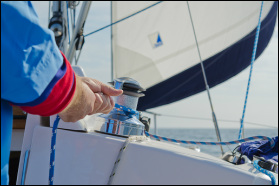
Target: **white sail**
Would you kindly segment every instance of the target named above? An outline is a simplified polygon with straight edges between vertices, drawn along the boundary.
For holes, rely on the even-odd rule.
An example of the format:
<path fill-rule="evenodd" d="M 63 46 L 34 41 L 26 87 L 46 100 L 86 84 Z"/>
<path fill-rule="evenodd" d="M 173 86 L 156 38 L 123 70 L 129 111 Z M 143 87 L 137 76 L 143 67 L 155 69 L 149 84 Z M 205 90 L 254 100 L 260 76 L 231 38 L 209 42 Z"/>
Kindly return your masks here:
<path fill-rule="evenodd" d="M 113 66 L 114 78 L 119 77 L 130 77 L 136 79 L 143 87 L 147 89 L 180 73 L 200 63 L 198 52 L 188 9 L 186 2 L 182 2 L 167 1 L 158 4 L 140 13 L 114 25 L 112 29 L 113 39 Z M 223 1 L 207 1 L 201 2 L 199 1 L 189 2 L 190 8 L 195 30 L 201 54 L 202 59 L 205 60 L 219 53 L 244 38 L 257 27 L 259 17 L 261 2 L 244 1 L 235 2 Z M 112 2 L 112 22 L 118 21 L 136 12 L 148 7 L 157 2 L 142 2 L 125 1 L 121 2 Z M 273 2 L 265 2 L 262 13 L 262 19 L 263 21 L 272 8 Z"/>
<path fill-rule="evenodd" d="M 186 2 L 172 2 L 163 2 L 141 13 L 113 26 L 113 45 L 114 77 L 128 76 L 136 79 L 146 88 L 158 83 L 200 62 L 196 46 L 192 27 Z M 206 59 L 223 50 L 239 40 L 249 33 L 257 26 L 261 2 L 234 2 L 224 1 L 208 2 L 210 1 L 198 2 L 189 2 L 196 33 L 201 53 L 202 59 Z M 122 2 L 113 2 L 113 22 L 115 22 L 153 4 L 155 2 L 134 2 L 124 1 Z M 264 6 L 262 19 L 264 19 L 274 2 L 266 2 Z M 161 44 L 156 42 L 159 37 L 161 40 Z"/>

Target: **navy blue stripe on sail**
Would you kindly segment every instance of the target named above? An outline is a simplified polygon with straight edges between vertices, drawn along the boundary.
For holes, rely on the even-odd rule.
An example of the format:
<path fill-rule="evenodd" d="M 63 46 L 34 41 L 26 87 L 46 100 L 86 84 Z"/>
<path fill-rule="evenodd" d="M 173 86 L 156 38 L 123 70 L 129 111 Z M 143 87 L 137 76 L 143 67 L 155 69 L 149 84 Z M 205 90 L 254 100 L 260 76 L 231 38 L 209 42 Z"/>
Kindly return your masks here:
<path fill-rule="evenodd" d="M 138 110 L 143 111 L 152 108 L 171 103 L 185 98 L 201 92 L 205 90 L 205 86 L 200 63 L 166 80 L 147 89 L 144 97 L 139 98 Z M 243 38 L 234 44 L 217 54 L 203 61 L 209 86 L 211 88 L 227 80 L 236 75 L 250 65 L 251 59 L 251 55 L 253 48 L 254 40 L 256 32 L 256 28 Z M 260 56 L 268 44 L 273 33 L 277 15 L 277 10 L 278 2 L 275 1 L 270 11 L 261 24 L 261 28 L 256 56 L 256 60 Z"/>

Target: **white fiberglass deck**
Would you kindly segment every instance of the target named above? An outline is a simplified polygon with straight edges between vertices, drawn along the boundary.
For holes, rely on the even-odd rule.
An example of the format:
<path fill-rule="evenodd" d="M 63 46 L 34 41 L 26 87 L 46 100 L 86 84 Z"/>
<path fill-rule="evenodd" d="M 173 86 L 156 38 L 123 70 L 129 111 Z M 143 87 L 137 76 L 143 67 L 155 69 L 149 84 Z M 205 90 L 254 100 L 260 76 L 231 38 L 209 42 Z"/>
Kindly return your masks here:
<path fill-rule="evenodd" d="M 216 185 L 237 184 L 270 184 L 270 178 L 258 172 L 250 165 L 234 165 L 212 156 L 192 150 L 173 144 L 150 140 L 131 142 L 124 152 L 113 180 L 112 184 L 212 184 Z M 81 132 L 58 129 L 56 145 L 55 171 L 54 176 L 54 184 L 62 184 L 66 185 L 75 184 L 107 184 L 115 161 L 119 151 L 126 139 L 127 138 L 112 136 L 94 132 L 90 133 Z M 38 126 L 34 128 L 32 140 L 31 149 L 26 173 L 25 184 L 48 184 L 51 132 L 51 128 L 47 127 Z"/>

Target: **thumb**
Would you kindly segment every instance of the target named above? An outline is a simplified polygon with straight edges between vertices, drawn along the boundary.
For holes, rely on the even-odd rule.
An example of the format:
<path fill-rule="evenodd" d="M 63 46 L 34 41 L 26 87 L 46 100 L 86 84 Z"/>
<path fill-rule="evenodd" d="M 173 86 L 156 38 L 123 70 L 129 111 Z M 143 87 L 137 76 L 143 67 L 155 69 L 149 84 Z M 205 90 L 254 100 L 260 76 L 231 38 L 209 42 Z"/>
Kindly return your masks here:
<path fill-rule="evenodd" d="M 95 79 L 89 78 L 84 78 L 84 80 L 86 83 L 90 88 L 93 92 L 98 93 L 96 92 L 101 92 L 109 96 L 118 96 L 122 94 L 123 92 L 123 90 L 121 90 L 115 89 L 103 83 L 102 82 Z"/>
<path fill-rule="evenodd" d="M 101 84 L 101 91 L 105 94 L 109 96 L 118 96 L 122 94 L 123 92 L 123 90 L 117 89 L 115 89 L 107 85 L 103 84 Z"/>

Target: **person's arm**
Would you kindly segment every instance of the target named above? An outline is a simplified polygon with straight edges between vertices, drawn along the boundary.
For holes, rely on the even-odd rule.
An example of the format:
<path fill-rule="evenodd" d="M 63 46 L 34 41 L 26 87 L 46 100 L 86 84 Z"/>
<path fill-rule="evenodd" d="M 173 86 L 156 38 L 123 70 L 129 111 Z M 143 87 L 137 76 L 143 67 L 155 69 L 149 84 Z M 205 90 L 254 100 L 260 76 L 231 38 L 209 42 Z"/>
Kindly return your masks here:
<path fill-rule="evenodd" d="M 106 113 L 112 109 L 113 103 L 110 96 L 117 96 L 123 92 L 120 90 L 116 90 L 90 78 L 82 78 L 75 75 L 70 65 L 65 56 L 61 53 L 56 45 L 52 31 L 43 28 L 39 25 L 37 16 L 30 2 L 1 2 L 1 90 L 1 98 L 21 107 L 25 111 L 32 114 L 47 116 L 59 113 L 60 117 L 65 121 L 75 121 L 82 118 L 86 115 L 101 112 Z M 13 18 L 12 22 L 9 18 Z"/>
<path fill-rule="evenodd" d="M 39 20 L 31 2 L 10 2 L 12 1 L 5 2 L 1 1 L 1 98 L 16 104 L 26 104 L 30 106 L 36 105 L 42 102 L 48 95 L 57 81 L 61 79 L 67 71 L 65 71 L 66 65 L 55 41 L 53 32 L 51 30 L 41 27 L 39 23 Z M 44 92 L 48 92 L 44 98 L 38 99 Z M 53 85 L 49 85 L 51 81 Z"/>
<path fill-rule="evenodd" d="M 108 86 L 97 80 L 87 77 L 80 77 L 74 74 L 69 62 L 62 53 L 64 59 L 64 63 L 66 63 L 67 71 L 63 77 L 58 81 L 45 101 L 37 105 L 31 106 L 21 106 L 20 108 L 25 111 L 32 114 L 36 114 L 44 116 L 47 116 L 59 113 L 60 118 L 67 122 L 74 122 L 85 117 L 87 115 L 91 115 L 97 113 L 108 113 L 113 109 L 114 103 L 110 96 L 117 96 L 122 94 L 123 90 L 117 90 L 113 88 Z"/>

